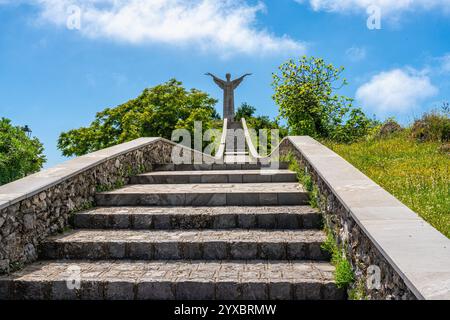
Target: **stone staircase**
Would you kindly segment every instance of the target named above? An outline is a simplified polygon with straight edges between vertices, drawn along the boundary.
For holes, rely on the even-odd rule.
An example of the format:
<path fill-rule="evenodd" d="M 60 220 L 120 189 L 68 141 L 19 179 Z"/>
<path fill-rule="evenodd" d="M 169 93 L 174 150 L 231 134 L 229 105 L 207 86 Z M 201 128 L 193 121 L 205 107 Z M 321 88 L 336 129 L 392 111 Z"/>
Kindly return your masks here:
<path fill-rule="evenodd" d="M 228 128 L 225 141 L 226 141 L 226 146 L 224 156 L 224 163 L 247 163 L 251 162 L 247 148 L 244 131 L 242 125 L 240 121 L 232 121 L 228 123 Z"/>
<path fill-rule="evenodd" d="M 49 239 L 40 247 L 40 260 L 18 272 L 0 279 L 0 298 L 7 299 L 344 299 L 344 292 L 336 287 L 333 278 L 334 267 L 328 262 L 329 256 L 320 248 L 326 236 L 320 229 L 321 220 L 320 213 L 308 206 L 308 194 L 297 184 L 295 173 L 288 170 L 284 163 L 278 170 L 262 169 L 260 164 L 241 164 L 203 165 L 162 165 L 152 172 L 133 177 L 130 185 L 114 191 L 98 193 L 96 197 L 98 207 L 74 215 L 73 230 Z"/>

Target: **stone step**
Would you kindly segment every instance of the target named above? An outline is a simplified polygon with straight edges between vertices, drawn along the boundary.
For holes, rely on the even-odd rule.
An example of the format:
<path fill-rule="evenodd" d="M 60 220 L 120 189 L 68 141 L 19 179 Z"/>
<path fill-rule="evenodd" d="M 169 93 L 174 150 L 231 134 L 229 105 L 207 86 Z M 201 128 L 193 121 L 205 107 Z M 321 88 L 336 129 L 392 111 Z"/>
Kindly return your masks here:
<path fill-rule="evenodd" d="M 309 230 L 299 230 L 295 231 L 287 230 L 280 231 L 268 230 L 252 230 L 232 229 L 230 230 L 197 230 L 193 231 L 181 230 L 162 231 L 126 230 L 75 230 L 59 236 L 49 238 L 40 246 L 40 257 L 47 259 L 143 259 L 151 260 L 170 259 L 201 259 L 210 260 L 214 259 L 235 260 L 243 259 L 302 260 L 325 260 L 329 258 L 328 254 L 321 249 L 321 244 L 326 240 L 323 231 Z"/>
<path fill-rule="evenodd" d="M 154 171 L 183 171 L 206 170 L 253 170 L 269 168 L 270 169 L 288 169 L 289 165 L 287 162 L 282 162 L 269 164 L 255 163 L 236 163 L 232 164 L 228 163 L 206 164 L 156 164 L 154 167 Z"/>
<path fill-rule="evenodd" d="M 122 261 L 42 261 L 32 264 L 21 271 L 5 277 L 0 277 L 0 299 L 64 300 L 69 299 L 98 300 L 110 300 L 114 299 L 127 300 L 137 299 L 146 300 L 200 299 L 207 300 L 217 299 L 224 300 L 238 299 L 253 300 L 281 299 L 285 300 L 296 299 L 345 299 L 345 292 L 337 288 L 333 280 L 333 266 L 324 262 L 248 261 Z M 79 274 L 78 289 L 71 285 L 73 279 L 78 279 Z"/>
<path fill-rule="evenodd" d="M 247 155 L 237 154 L 239 155 L 231 154 L 227 154 L 225 155 L 224 156 L 224 162 L 227 164 L 251 163 L 252 161 L 251 157 Z"/>
<path fill-rule="evenodd" d="M 321 227 L 321 215 L 317 210 L 307 206 L 285 206 L 255 207 L 236 206 L 232 207 L 101 207 L 74 214 L 73 222 L 75 228 L 100 229 L 219 229 L 238 228 L 253 229 L 257 228 L 270 229 L 308 229 Z"/>
<path fill-rule="evenodd" d="M 297 182 L 296 172 L 284 169 L 280 170 L 256 170 L 207 170 L 185 171 L 156 171 L 143 174 L 132 177 L 130 183 L 133 184 L 176 184 L 199 183 L 253 183 L 276 182 Z"/>
<path fill-rule="evenodd" d="M 256 206 L 273 205 L 303 205 L 308 203 L 308 193 L 297 183 L 273 183 L 219 184 L 208 184 L 162 184 L 130 185 L 114 191 L 97 193 L 96 198 L 97 205 L 102 206 L 137 206 L 141 205 L 150 206 L 247 206 L 252 205 Z"/>
<path fill-rule="evenodd" d="M 229 151 L 225 151 L 225 155 L 247 155 L 249 154 L 248 151 L 243 150 L 239 150 L 239 149 L 237 150 Z"/>

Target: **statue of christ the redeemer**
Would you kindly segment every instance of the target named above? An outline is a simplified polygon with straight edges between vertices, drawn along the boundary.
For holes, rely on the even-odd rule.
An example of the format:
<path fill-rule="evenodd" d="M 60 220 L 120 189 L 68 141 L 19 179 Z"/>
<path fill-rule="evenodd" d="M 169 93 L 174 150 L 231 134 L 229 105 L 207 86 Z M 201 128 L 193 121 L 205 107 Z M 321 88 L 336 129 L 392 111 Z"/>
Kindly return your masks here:
<path fill-rule="evenodd" d="M 246 74 L 236 79 L 231 81 L 231 74 L 229 73 L 226 74 L 226 81 L 219 78 L 210 73 L 206 73 L 206 75 L 211 76 L 216 84 L 222 89 L 224 90 L 223 107 L 223 118 L 226 118 L 231 121 L 234 121 L 234 90 L 238 87 L 245 77 L 252 74 Z"/>

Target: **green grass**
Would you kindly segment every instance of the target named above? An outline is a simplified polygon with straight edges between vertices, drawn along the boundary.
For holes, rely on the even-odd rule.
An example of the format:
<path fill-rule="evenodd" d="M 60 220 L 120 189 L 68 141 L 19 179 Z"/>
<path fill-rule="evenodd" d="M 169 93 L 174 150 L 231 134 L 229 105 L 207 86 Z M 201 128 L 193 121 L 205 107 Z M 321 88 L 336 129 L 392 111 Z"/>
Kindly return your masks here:
<path fill-rule="evenodd" d="M 445 235 L 450 238 L 450 155 L 439 152 L 440 142 L 417 142 L 409 138 L 409 129 L 405 131 L 389 138 L 383 139 L 375 139 L 349 144 L 340 144 L 324 141 L 325 144 L 352 164 L 414 211 Z"/>

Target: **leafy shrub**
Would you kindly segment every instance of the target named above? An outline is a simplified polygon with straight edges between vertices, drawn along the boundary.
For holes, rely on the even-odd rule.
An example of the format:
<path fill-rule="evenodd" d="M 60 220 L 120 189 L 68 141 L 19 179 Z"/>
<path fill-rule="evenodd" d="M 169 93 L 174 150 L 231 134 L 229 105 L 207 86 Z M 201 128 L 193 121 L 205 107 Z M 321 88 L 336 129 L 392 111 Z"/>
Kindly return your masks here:
<path fill-rule="evenodd" d="M 448 115 L 442 112 L 432 111 L 432 112 L 424 114 L 422 118 L 415 121 L 411 129 L 411 134 L 413 138 L 417 140 L 422 142 L 427 141 L 433 141 L 446 142 L 450 141 L 450 119 Z"/>
<path fill-rule="evenodd" d="M 395 133 L 402 131 L 403 129 L 396 121 L 392 119 L 388 119 L 379 129 L 378 134 L 379 137 L 384 138 L 390 136 Z"/>
<path fill-rule="evenodd" d="M 42 143 L 36 138 L 31 138 L 27 136 L 22 127 L 12 125 L 10 120 L 2 117 L 0 120 L 0 185 L 22 178 L 41 169 L 46 160 L 45 156 L 43 154 L 44 149 Z"/>
<path fill-rule="evenodd" d="M 353 107 L 351 98 L 336 94 L 335 90 L 339 89 L 347 84 L 346 80 L 341 78 L 344 68 L 337 68 L 330 64 L 326 64 L 323 59 L 303 56 L 297 62 L 291 59 L 279 67 L 279 74 L 274 74 L 272 84 L 275 91 L 273 98 L 279 107 L 280 117 L 287 120 L 290 133 L 297 135 L 307 135 L 317 138 L 331 139 L 335 141 L 350 142 L 365 136 L 369 130 L 374 124 L 372 120 L 368 119 L 361 109 Z"/>

